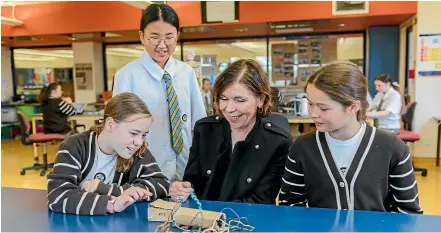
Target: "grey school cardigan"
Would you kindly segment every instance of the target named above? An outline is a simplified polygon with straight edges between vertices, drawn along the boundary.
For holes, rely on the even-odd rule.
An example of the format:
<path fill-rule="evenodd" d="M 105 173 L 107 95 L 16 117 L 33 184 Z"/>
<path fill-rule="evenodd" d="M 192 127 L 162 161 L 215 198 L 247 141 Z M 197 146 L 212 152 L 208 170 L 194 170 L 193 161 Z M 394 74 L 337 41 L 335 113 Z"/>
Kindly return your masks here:
<path fill-rule="evenodd" d="M 410 153 L 406 144 L 394 135 L 367 125 L 362 141 L 345 176 L 338 170 L 330 151 L 324 133 L 316 131 L 301 136 L 295 142 L 290 149 L 280 192 L 280 205 L 307 205 L 311 207 L 332 208 L 354 210 L 363 210 L 411 213 L 422 213 L 419 203 L 417 186 Z"/>
<path fill-rule="evenodd" d="M 167 196 L 167 191 L 169 187 L 169 180 L 163 175 L 154 158 L 148 150 L 143 154 L 142 158 L 135 157 L 132 167 L 126 172 L 122 173 L 115 171 L 113 183 L 109 185 L 100 182 L 95 193 L 84 192 L 79 185 L 92 169 L 95 158 L 96 132 L 92 131 L 86 132 L 74 135 L 68 138 L 60 144 L 53 171 L 48 176 L 48 206 L 52 211 L 66 213 L 85 215 L 102 215 L 106 214 L 108 201 L 110 200 L 110 196 L 117 196 L 121 195 L 123 191 L 133 186 L 147 189 L 153 194 L 151 200 Z"/>

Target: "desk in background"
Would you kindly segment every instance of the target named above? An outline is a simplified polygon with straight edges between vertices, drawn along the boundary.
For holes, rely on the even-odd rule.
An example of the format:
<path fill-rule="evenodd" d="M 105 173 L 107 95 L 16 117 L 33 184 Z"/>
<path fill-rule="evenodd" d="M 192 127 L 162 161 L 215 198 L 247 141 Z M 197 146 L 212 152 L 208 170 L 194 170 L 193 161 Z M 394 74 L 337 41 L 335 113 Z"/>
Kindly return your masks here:
<path fill-rule="evenodd" d="M 293 114 L 286 113 L 282 113 L 283 116 L 287 117 L 288 121 L 291 125 L 291 135 L 293 135 L 293 129 L 294 131 L 292 124 L 306 124 L 304 130 L 304 132 L 310 132 L 308 123 L 309 124 L 315 123 L 314 122 L 311 116 L 308 115 L 302 116 L 297 115 Z M 367 118 L 366 122 L 370 125 L 373 126 L 374 120 L 374 118 Z"/>
<path fill-rule="evenodd" d="M 69 120 L 71 124 L 71 128 L 74 129 L 74 122 L 78 120 L 87 121 L 93 121 L 102 119 L 104 116 L 100 114 L 97 113 L 99 112 L 85 112 L 82 114 L 74 115 L 68 117 L 68 122 Z M 43 120 L 43 114 L 39 113 L 41 114 L 35 114 L 31 116 L 32 126 L 32 134 L 37 133 L 36 130 L 37 130 L 36 123 L 37 120 Z M 33 146 L 34 152 L 34 158 L 38 158 L 38 152 L 36 144 L 34 142 Z"/>
<path fill-rule="evenodd" d="M 394 232 L 411 231 L 426 232 L 441 231 L 441 216 L 417 215 L 409 215 L 397 213 L 389 213 L 362 211 L 352 211 L 328 209 L 248 204 L 201 201 L 203 208 L 209 210 L 220 211 L 224 208 L 229 207 L 233 209 L 242 217 L 247 217 L 249 223 L 255 227 L 254 232 L 291 232 L 298 231 L 302 232 L 311 231 L 319 232 L 336 231 L 367 231 Z M 128 231 L 145 232 L 154 232 L 156 227 L 160 223 L 148 222 L 147 217 L 148 203 L 144 202 L 134 204 L 121 213 L 105 216 L 83 216 L 55 213 L 47 208 L 46 190 L 39 190 L 8 188 L 2 188 L 2 231 L 10 232 L 15 231 L 27 232 L 31 231 L 40 232 L 70 232 L 75 231 L 124 232 Z M 196 208 L 196 204 L 187 202 L 182 206 Z M 226 211 L 227 216 L 233 216 L 230 211 Z"/>
<path fill-rule="evenodd" d="M 287 114 L 285 113 L 281 115 L 283 115 L 287 117 L 290 124 L 314 123 L 311 116 L 300 116 L 292 114 Z M 373 118 L 369 118 L 368 117 L 367 122 L 369 125 L 373 125 L 374 120 Z"/>

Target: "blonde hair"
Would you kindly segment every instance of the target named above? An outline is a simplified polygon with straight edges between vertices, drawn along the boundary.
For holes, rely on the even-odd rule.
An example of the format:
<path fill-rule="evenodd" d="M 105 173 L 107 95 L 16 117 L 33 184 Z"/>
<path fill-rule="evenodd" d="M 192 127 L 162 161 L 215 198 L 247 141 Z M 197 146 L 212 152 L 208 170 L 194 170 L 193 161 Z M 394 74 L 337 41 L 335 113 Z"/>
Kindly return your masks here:
<path fill-rule="evenodd" d="M 366 109 L 368 108 L 367 95 L 368 86 L 367 85 L 367 80 L 362 73 L 357 65 L 353 63 L 344 61 L 336 61 L 322 67 L 316 71 L 309 77 L 305 90 L 308 84 L 313 84 L 318 89 L 326 93 L 330 98 L 346 107 L 351 106 L 356 101 L 360 101 L 361 107 L 357 114 L 357 120 L 362 121 L 366 120 Z"/>
<path fill-rule="evenodd" d="M 116 123 L 127 122 L 127 119 L 134 115 L 140 114 L 143 115 L 142 117 L 151 117 L 151 114 L 147 107 L 141 99 L 136 95 L 132 93 L 121 93 L 111 98 L 109 102 L 108 102 L 104 111 L 104 121 L 100 124 L 92 127 L 91 130 L 95 132 L 99 135 L 103 130 L 106 119 L 111 117 Z M 118 155 L 117 161 L 117 165 L 116 170 L 121 173 L 129 170 L 133 163 L 135 156 L 141 158 L 142 158 L 143 154 L 147 149 L 147 145 L 145 141 L 144 141 L 140 148 L 135 153 L 130 159 L 125 159 Z M 136 119 L 132 120 L 133 121 L 141 118 L 141 117 Z"/>
<path fill-rule="evenodd" d="M 223 115 L 219 108 L 219 104 L 220 96 L 224 91 L 228 87 L 236 82 L 240 83 L 244 85 L 252 92 L 254 96 L 261 98 L 263 97 L 263 105 L 261 109 L 256 109 L 258 116 L 264 117 L 268 115 L 271 111 L 272 105 L 272 93 L 269 84 L 269 80 L 266 74 L 263 70 L 260 64 L 254 60 L 250 59 L 240 59 L 232 64 L 219 75 L 214 84 L 213 88 L 214 104 L 216 111 L 216 113 L 223 117 Z"/>

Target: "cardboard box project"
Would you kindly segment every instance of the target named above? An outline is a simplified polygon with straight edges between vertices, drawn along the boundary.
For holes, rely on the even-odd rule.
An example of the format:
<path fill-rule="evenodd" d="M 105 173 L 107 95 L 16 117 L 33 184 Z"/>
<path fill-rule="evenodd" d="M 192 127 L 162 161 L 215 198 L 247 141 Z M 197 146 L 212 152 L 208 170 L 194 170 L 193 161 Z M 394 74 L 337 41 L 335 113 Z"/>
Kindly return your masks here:
<path fill-rule="evenodd" d="M 173 221 L 179 226 L 187 226 L 200 227 L 204 229 L 212 227 L 217 230 L 220 228 L 225 227 L 226 217 L 225 213 L 211 211 L 201 210 L 189 208 L 181 207 L 180 203 L 170 202 L 158 199 L 150 204 L 148 211 L 148 221 L 160 221 L 162 222 Z"/>

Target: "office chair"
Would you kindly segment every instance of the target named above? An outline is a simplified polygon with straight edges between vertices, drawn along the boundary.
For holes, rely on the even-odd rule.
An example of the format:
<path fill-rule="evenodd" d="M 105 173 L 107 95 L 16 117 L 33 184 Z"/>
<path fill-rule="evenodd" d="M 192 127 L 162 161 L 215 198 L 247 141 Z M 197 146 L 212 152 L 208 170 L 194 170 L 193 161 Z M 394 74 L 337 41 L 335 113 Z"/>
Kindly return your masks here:
<path fill-rule="evenodd" d="M 412 131 L 412 124 L 415 110 L 417 102 L 412 102 L 414 103 L 410 103 L 406 108 L 406 110 L 402 115 L 402 119 L 404 123 L 404 128 L 400 130 L 399 134 L 397 136 L 406 143 L 413 143 L 420 140 L 420 135 Z M 419 168 L 414 166 L 414 171 L 417 172 L 422 172 L 423 177 L 427 176 L 428 170 L 425 168 Z"/>
<path fill-rule="evenodd" d="M 52 168 L 54 164 L 52 163 L 48 163 L 47 158 L 47 150 L 46 143 L 56 141 L 64 141 L 64 134 L 48 134 L 40 133 L 30 134 L 30 130 L 31 126 L 30 127 L 29 121 L 26 115 L 22 111 L 17 111 L 17 114 L 20 125 L 21 133 L 21 140 L 22 144 L 27 145 L 31 145 L 34 143 L 43 144 L 43 163 L 41 164 L 38 163 L 38 158 L 34 161 L 34 165 L 30 167 L 24 167 L 20 173 L 21 175 L 25 175 L 27 170 L 41 170 L 40 176 L 44 176 L 48 168 Z"/>

